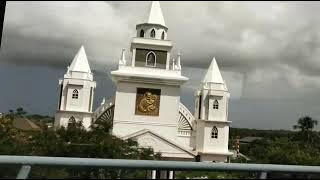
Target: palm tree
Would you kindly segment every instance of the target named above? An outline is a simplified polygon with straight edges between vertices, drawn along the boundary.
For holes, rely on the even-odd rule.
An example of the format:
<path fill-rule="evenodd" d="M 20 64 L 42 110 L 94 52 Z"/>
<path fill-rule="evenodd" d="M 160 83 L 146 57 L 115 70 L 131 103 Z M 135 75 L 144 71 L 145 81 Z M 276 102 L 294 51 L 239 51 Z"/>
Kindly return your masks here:
<path fill-rule="evenodd" d="M 299 119 L 297 125 L 295 125 L 294 124 L 293 129 L 299 129 L 301 134 L 303 134 L 301 135 L 305 137 L 301 137 L 304 138 L 306 137 L 304 136 L 307 135 L 307 139 L 309 143 L 310 137 L 311 132 L 312 134 L 312 130 L 318 122 L 317 120 L 313 119 L 309 116 L 305 116 L 300 118 Z"/>
<path fill-rule="evenodd" d="M 303 132 L 306 131 L 312 131 L 312 130 L 318 122 L 317 120 L 310 118 L 312 117 L 306 116 L 305 117 L 299 118 L 298 123 L 298 124 L 293 126 L 293 129 L 301 129 L 299 130 Z"/>

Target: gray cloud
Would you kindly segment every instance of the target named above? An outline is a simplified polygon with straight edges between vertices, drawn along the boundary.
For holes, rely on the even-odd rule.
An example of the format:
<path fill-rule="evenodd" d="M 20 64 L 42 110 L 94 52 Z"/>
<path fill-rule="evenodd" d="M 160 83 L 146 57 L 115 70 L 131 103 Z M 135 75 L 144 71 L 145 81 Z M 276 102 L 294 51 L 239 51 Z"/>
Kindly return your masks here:
<path fill-rule="evenodd" d="M 190 78 L 189 82 L 184 85 L 184 92 L 189 109 L 193 109 L 193 99 L 192 93 L 198 86 L 201 79 L 213 56 L 215 56 L 233 98 L 254 101 L 274 100 L 278 99 L 287 100 L 289 105 L 294 100 L 305 105 L 301 112 L 307 112 L 311 108 L 316 112 L 314 108 L 316 103 L 319 99 L 317 95 L 320 89 L 320 62 L 318 58 L 320 54 L 320 2 L 200 2 L 172 2 L 162 1 L 161 5 L 166 23 L 169 29 L 168 36 L 174 43 L 173 56 L 179 51 L 182 55 L 183 74 Z M 150 2 L 111 2 L 8 2 L 5 17 L 2 47 L 0 54 L 1 61 L 19 65 L 42 66 L 53 67 L 57 69 L 64 69 L 71 61 L 81 45 L 84 45 L 92 68 L 100 81 L 107 79 L 102 86 L 107 87 L 106 82 L 110 83 L 110 70 L 116 70 L 122 47 L 127 49 L 127 57 L 130 58 L 129 50 L 131 38 L 135 36 L 135 25 L 144 21 L 149 13 Z M 110 89 L 107 94 L 112 94 Z"/>

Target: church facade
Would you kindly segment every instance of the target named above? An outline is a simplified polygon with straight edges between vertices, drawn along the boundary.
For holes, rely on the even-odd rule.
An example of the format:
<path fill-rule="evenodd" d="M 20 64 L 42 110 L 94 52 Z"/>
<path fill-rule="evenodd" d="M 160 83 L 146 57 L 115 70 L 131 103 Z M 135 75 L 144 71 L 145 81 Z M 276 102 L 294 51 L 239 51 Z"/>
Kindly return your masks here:
<path fill-rule="evenodd" d="M 159 2 L 155 1 L 151 5 L 149 17 L 145 23 L 136 25 L 136 37 L 132 38 L 130 50 L 131 59 L 126 59 L 124 49 L 119 60 L 118 69 L 111 72 L 112 80 L 116 86 L 116 91 L 113 98 L 102 102 L 100 107 L 93 111 L 92 104 L 96 85 L 83 46 L 78 52 L 63 79 L 59 81 L 60 89 L 60 96 L 58 109 L 55 116 L 55 127 L 66 126 L 73 121 L 82 121 L 84 127 L 88 129 L 97 119 L 111 121 L 113 125 L 112 134 L 123 139 L 135 139 L 141 146 L 153 148 L 155 152 L 160 152 L 163 158 L 167 160 L 223 162 L 227 162 L 227 157 L 233 155 L 228 149 L 229 129 L 230 121 L 228 121 L 228 103 L 230 96 L 225 82 L 222 77 L 214 57 L 204 77 L 195 91 L 195 108 L 193 114 L 180 102 L 180 93 L 184 83 L 189 79 L 181 74 L 181 54 L 172 55 L 171 51 L 174 44 L 167 37 L 168 29 L 165 23 Z"/>

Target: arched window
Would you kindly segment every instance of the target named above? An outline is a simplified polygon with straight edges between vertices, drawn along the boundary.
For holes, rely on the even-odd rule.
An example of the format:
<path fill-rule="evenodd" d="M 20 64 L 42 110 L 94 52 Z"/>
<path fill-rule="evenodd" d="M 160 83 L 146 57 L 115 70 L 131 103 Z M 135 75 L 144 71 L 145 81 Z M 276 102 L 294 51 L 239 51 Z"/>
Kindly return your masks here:
<path fill-rule="evenodd" d="M 74 117 L 72 115 L 69 119 L 68 124 L 68 128 L 73 127 L 75 125 L 76 121 Z"/>
<path fill-rule="evenodd" d="M 72 97 L 72 99 L 78 99 L 78 90 L 76 88 L 73 92 Z"/>
<path fill-rule="evenodd" d="M 218 137 L 218 128 L 217 130 L 216 126 L 214 126 L 211 132 L 211 138 L 215 138 L 216 140 Z"/>
<path fill-rule="evenodd" d="M 162 33 L 161 39 L 164 40 L 165 36 L 164 30 Z"/>
<path fill-rule="evenodd" d="M 141 30 L 140 33 L 140 37 L 144 37 L 144 30 Z"/>
<path fill-rule="evenodd" d="M 150 37 L 153 38 L 155 38 L 155 30 L 153 28 L 150 34 Z"/>
<path fill-rule="evenodd" d="M 156 57 L 155 53 L 151 51 L 151 52 L 148 53 L 146 57 L 146 66 L 155 67 L 156 65 Z"/>
<path fill-rule="evenodd" d="M 219 108 L 219 104 L 217 100 L 215 100 L 213 104 L 213 109 L 218 109 Z"/>

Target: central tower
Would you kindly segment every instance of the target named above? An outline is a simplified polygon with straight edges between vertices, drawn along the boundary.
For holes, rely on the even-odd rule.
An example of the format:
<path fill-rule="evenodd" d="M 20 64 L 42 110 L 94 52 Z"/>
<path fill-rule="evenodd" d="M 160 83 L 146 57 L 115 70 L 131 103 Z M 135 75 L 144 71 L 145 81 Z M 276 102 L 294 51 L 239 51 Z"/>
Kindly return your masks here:
<path fill-rule="evenodd" d="M 139 131 L 146 130 L 151 131 L 171 140 L 176 140 L 178 129 L 178 121 L 180 97 L 180 86 L 189 79 L 181 75 L 180 55 L 179 53 L 175 59 L 171 58 L 172 41 L 167 39 L 167 35 L 168 29 L 165 24 L 159 2 L 155 1 L 151 4 L 149 16 L 146 22 L 136 26 L 136 37 L 132 38 L 130 50 L 132 54 L 131 62 L 125 58 L 125 50 L 122 51 L 122 55 L 119 61 L 119 65 L 118 70 L 111 72 L 113 80 L 117 87 L 115 99 L 115 105 L 113 123 L 113 134 L 119 137 L 129 136 Z"/>

